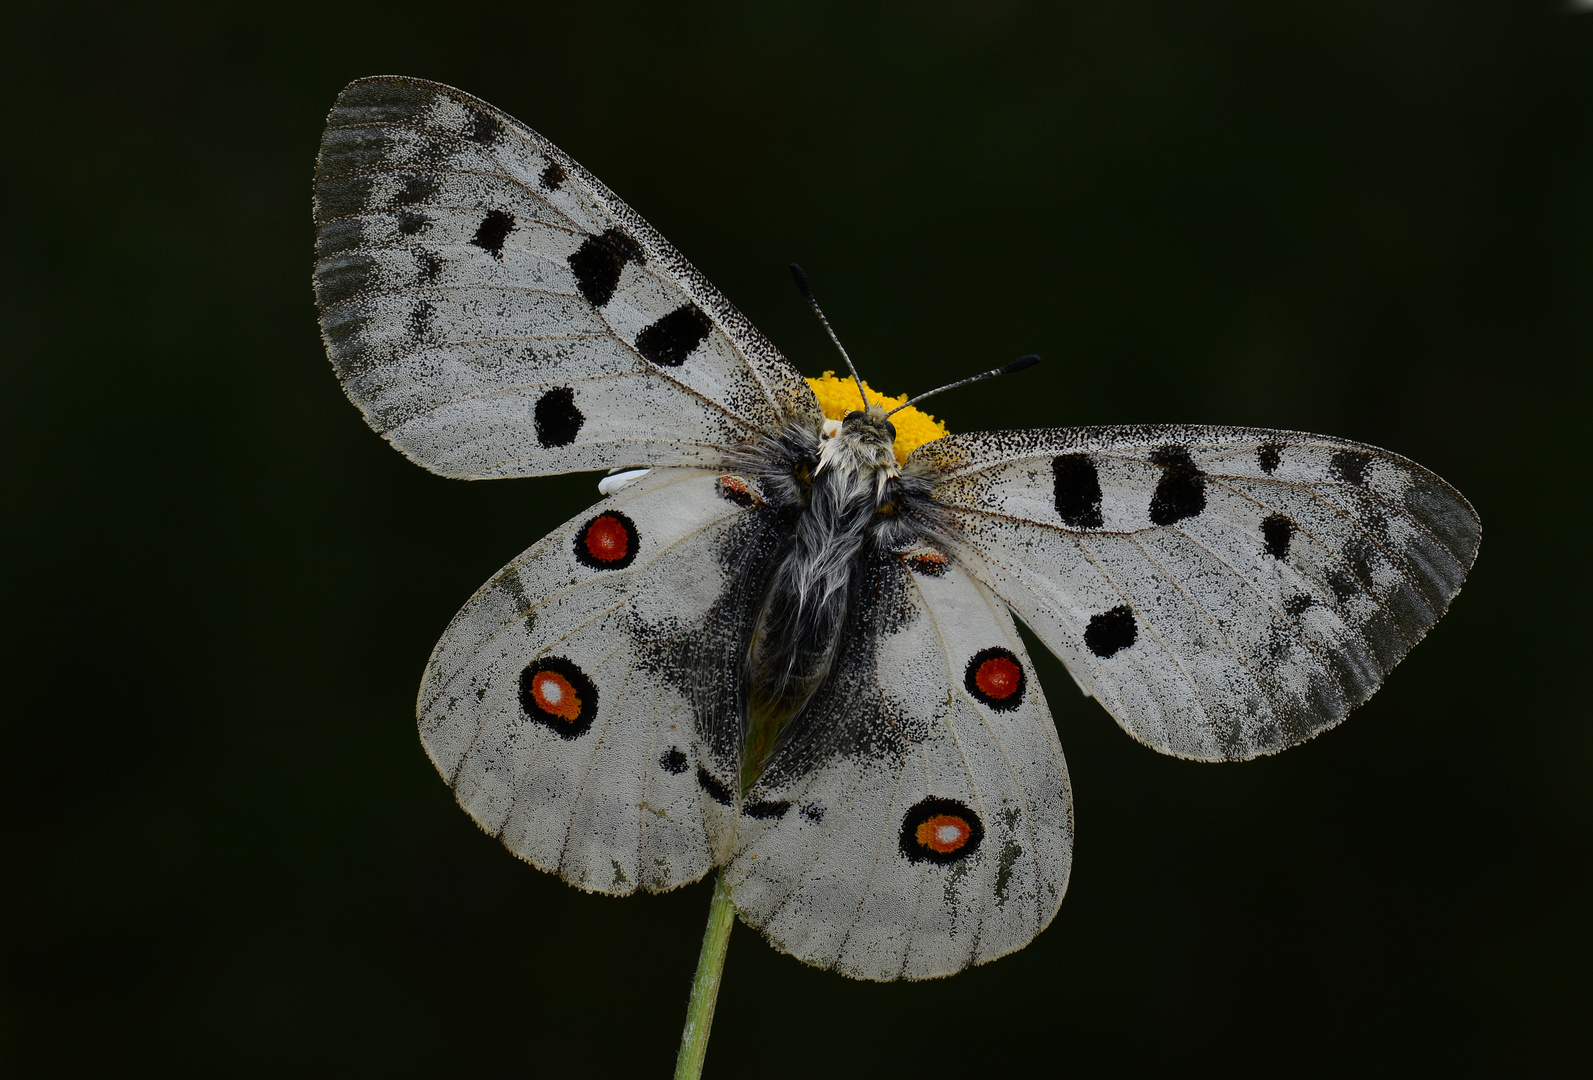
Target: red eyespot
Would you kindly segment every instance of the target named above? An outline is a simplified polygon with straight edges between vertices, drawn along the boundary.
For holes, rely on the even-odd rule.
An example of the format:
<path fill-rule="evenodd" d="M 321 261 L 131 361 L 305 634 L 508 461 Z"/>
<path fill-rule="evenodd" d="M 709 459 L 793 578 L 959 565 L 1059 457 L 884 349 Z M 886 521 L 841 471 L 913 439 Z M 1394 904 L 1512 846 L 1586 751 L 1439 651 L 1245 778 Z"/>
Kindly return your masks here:
<path fill-rule="evenodd" d="M 563 657 L 545 656 L 529 665 L 522 671 L 519 681 L 519 700 L 524 716 L 549 728 L 565 739 L 577 739 L 590 728 L 596 713 L 598 697 L 597 688 L 578 666 Z"/>
<path fill-rule="evenodd" d="M 929 797 L 922 800 L 908 811 L 903 819 L 899 844 L 901 854 L 911 862 L 927 862 L 944 865 L 956 862 L 971 856 L 980 846 L 985 831 L 977 813 L 959 800 Z"/>
<path fill-rule="evenodd" d="M 579 563 L 595 569 L 620 569 L 630 565 L 637 553 L 638 537 L 634 522 L 619 512 L 608 512 L 592 519 L 576 534 L 575 555 Z"/>
<path fill-rule="evenodd" d="M 999 656 L 984 661 L 976 671 L 975 680 L 978 688 L 991 697 L 999 699 L 1007 699 L 1017 692 L 1022 682 L 1022 671 L 1012 660 Z"/>
<path fill-rule="evenodd" d="M 1017 656 L 1007 649 L 993 647 L 982 650 L 969 661 L 965 674 L 965 687 L 975 699 L 994 709 L 1003 711 L 1017 708 L 1022 700 L 1026 685 L 1025 671 Z"/>
<path fill-rule="evenodd" d="M 604 516 L 595 520 L 587 529 L 584 540 L 588 552 L 595 558 L 604 562 L 613 562 L 624 558 L 630 551 L 629 537 L 622 525 L 614 517 Z"/>

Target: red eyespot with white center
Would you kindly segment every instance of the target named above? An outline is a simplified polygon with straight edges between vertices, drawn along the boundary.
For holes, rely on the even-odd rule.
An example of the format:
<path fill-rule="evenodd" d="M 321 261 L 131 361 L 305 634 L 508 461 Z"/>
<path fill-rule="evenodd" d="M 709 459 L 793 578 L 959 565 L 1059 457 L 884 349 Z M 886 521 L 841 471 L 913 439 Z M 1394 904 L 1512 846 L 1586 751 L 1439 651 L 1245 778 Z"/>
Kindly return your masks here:
<path fill-rule="evenodd" d="M 967 858 L 977 850 L 984 836 L 984 829 L 978 814 L 964 803 L 954 799 L 926 798 L 914 806 L 904 817 L 900 837 L 901 854 L 911 861 L 926 861 L 938 864 L 947 864 Z"/>
<path fill-rule="evenodd" d="M 536 674 L 532 680 L 532 695 L 535 705 L 544 712 L 573 723 L 580 715 L 581 703 L 578 694 L 566 678 L 557 672 L 544 671 Z"/>
<path fill-rule="evenodd" d="M 589 729 L 596 714 L 598 698 L 597 688 L 577 665 L 563 657 L 545 656 L 526 666 L 519 679 L 519 701 L 523 713 L 528 719 L 539 722 L 566 739 L 577 739 Z"/>
<path fill-rule="evenodd" d="M 590 520 L 576 532 L 573 552 L 578 562 L 590 568 L 604 570 L 623 569 L 634 561 L 640 543 L 635 523 L 627 516 L 616 511 L 609 511 Z"/>
<path fill-rule="evenodd" d="M 1026 676 L 1023 664 L 1019 657 L 1010 650 L 1000 647 L 991 647 L 980 651 L 969 660 L 965 673 L 965 689 L 978 701 L 995 710 L 1002 711 L 1016 709 L 1022 702 L 1026 688 Z"/>

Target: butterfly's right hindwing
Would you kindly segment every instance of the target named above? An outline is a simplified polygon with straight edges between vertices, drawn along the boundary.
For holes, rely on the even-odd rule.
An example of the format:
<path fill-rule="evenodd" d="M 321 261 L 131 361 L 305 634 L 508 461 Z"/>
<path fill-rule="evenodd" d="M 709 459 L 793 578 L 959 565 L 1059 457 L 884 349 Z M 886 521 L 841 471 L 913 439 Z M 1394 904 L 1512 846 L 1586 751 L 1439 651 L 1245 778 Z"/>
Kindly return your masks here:
<path fill-rule="evenodd" d="M 853 602 L 836 667 L 748 794 L 727 878 L 739 913 L 784 952 L 853 977 L 878 980 L 935 978 L 992 960 L 1024 946 L 1049 923 L 1060 905 L 1069 872 L 1073 829 L 1068 777 L 1054 726 L 1007 608 L 971 577 L 942 558 L 912 559 L 876 552 L 864 557 L 852 586 Z M 936 829 L 952 829 L 951 843 L 935 848 Z"/>
<path fill-rule="evenodd" d="M 664 890 L 695 880 L 723 858 L 734 833 L 733 790 L 737 773 L 736 731 L 715 730 L 714 718 L 737 718 L 742 707 L 741 659 L 758 608 L 753 600 L 788 528 L 751 503 L 744 480 L 728 491 L 712 471 L 657 469 L 555 531 L 505 568 L 466 605 L 441 639 L 427 667 L 417 704 L 422 742 L 466 810 L 516 854 L 580 887 L 610 894 Z"/>
<path fill-rule="evenodd" d="M 740 313 L 651 227 L 567 155 L 499 110 L 453 88 L 413 79 L 380 77 L 356 81 L 343 90 L 328 120 L 316 172 L 317 298 L 326 345 L 344 387 L 372 427 L 418 464 L 445 475 L 471 478 L 534 475 L 635 464 L 712 464 L 722 449 L 793 414 L 818 421 L 816 402 L 800 375 Z"/>

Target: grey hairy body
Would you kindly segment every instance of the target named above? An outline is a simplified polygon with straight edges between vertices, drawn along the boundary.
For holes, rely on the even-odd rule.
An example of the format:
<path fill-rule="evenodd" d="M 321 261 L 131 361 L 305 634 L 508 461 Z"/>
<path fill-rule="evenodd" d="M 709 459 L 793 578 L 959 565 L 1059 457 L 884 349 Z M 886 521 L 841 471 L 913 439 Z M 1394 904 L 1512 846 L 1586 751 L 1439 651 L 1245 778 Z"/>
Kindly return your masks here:
<path fill-rule="evenodd" d="M 948 531 L 928 493 L 932 477 L 927 470 L 898 467 L 893 450 L 896 431 L 879 404 L 849 414 L 832 436 L 802 425 L 790 425 L 780 436 L 744 448 L 733 456 L 732 465 L 756 479 L 770 505 L 793 514 L 792 540 L 774 571 L 746 655 L 749 708 L 744 722 L 743 787 L 750 786 L 781 742 L 781 736 L 833 670 L 846 620 L 852 581 L 860 556 L 874 547 L 896 550 L 924 543 L 941 546 Z"/>

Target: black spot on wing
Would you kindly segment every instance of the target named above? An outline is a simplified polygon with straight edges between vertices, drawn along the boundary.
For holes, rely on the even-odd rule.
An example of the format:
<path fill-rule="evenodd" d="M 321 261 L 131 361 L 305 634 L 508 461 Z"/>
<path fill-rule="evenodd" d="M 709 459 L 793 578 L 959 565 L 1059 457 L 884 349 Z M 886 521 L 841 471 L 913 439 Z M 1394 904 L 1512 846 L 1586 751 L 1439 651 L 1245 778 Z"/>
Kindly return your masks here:
<path fill-rule="evenodd" d="M 601 308 L 611 300 L 625 265 L 629 262 L 645 265 L 645 255 L 635 240 L 615 226 L 598 235 L 589 237 L 568 257 L 567 262 L 575 276 L 578 289 L 587 302 Z"/>
<path fill-rule="evenodd" d="M 791 805 L 789 801 L 783 800 L 775 801 L 755 801 L 744 803 L 742 810 L 743 815 L 762 820 L 780 820 L 789 810 Z"/>
<path fill-rule="evenodd" d="M 559 188 L 566 178 L 566 172 L 558 162 L 550 162 L 542 171 L 539 176 L 539 183 L 546 191 L 551 192 Z"/>
<path fill-rule="evenodd" d="M 1075 453 L 1054 457 L 1052 464 L 1054 483 L 1054 500 L 1059 515 L 1065 525 L 1075 528 L 1100 528 L 1103 523 L 1101 502 L 1102 496 L 1097 469 L 1089 454 Z"/>
<path fill-rule="evenodd" d="M 398 230 L 402 235 L 409 236 L 415 235 L 427 224 L 429 219 L 423 214 L 408 210 L 398 211 L 396 217 Z"/>
<path fill-rule="evenodd" d="M 815 802 L 803 803 L 799 808 L 799 813 L 804 820 L 816 825 L 822 823 L 825 815 L 825 808 L 821 803 Z"/>
<path fill-rule="evenodd" d="M 1364 536 L 1356 536 L 1344 547 L 1344 556 L 1356 578 L 1362 587 L 1369 591 L 1375 586 L 1375 568 L 1381 560 L 1375 547 L 1369 539 Z"/>
<path fill-rule="evenodd" d="M 501 123 L 494 117 L 488 114 L 479 112 L 472 115 L 469 123 L 466 127 L 464 134 L 467 139 L 480 145 L 487 146 L 494 142 L 503 131 Z"/>
<path fill-rule="evenodd" d="M 1358 486 L 1366 484 L 1366 471 L 1370 461 L 1370 455 L 1364 451 L 1352 450 L 1337 450 L 1330 457 L 1330 474 L 1336 479 L 1347 484 Z"/>
<path fill-rule="evenodd" d="M 1154 491 L 1148 515 L 1154 524 L 1165 526 L 1199 514 L 1205 509 L 1205 475 L 1194 463 L 1187 449 L 1176 446 L 1164 446 L 1151 452 L 1150 460 L 1165 470 Z"/>
<path fill-rule="evenodd" d="M 421 282 L 430 283 L 436 279 L 441 270 L 442 264 L 440 259 L 436 253 L 423 247 L 415 246 L 408 249 L 416 263 L 417 276 Z"/>
<path fill-rule="evenodd" d="M 514 217 L 504 211 L 493 209 L 486 215 L 470 243 L 485 250 L 495 258 L 501 260 L 503 246 L 514 225 Z"/>
<path fill-rule="evenodd" d="M 1133 645 L 1137 639 L 1137 624 L 1132 611 L 1127 605 L 1119 605 L 1107 611 L 1099 613 L 1091 617 L 1084 633 L 1085 644 L 1096 656 L 1106 659 Z"/>
<path fill-rule="evenodd" d="M 686 771 L 687 765 L 687 758 L 684 752 L 678 747 L 671 747 L 662 754 L 659 759 L 660 767 L 671 774 L 678 775 Z"/>
<path fill-rule="evenodd" d="M 1316 603 L 1315 598 L 1308 593 L 1301 592 L 1290 596 L 1284 603 L 1284 610 L 1291 616 L 1298 617 Z"/>
<path fill-rule="evenodd" d="M 734 803 L 729 789 L 703 767 L 699 765 L 696 775 L 698 785 L 704 791 L 717 803 L 724 806 L 730 806 Z"/>
<path fill-rule="evenodd" d="M 706 315 L 694 304 L 688 302 L 644 328 L 637 337 L 636 348 L 651 363 L 661 366 L 678 367 L 708 336 L 711 325 Z"/>
<path fill-rule="evenodd" d="M 434 194 L 436 187 L 435 177 L 423 174 L 412 174 L 405 177 L 399 191 L 394 197 L 394 202 L 399 205 L 409 205 L 425 202 Z"/>
<path fill-rule="evenodd" d="M 536 437 L 540 445 L 547 448 L 569 445 L 575 440 L 584 423 L 585 416 L 575 404 L 573 387 L 558 387 L 547 391 L 538 400 L 534 409 L 534 425 Z"/>
<path fill-rule="evenodd" d="M 1265 553 L 1280 561 L 1287 556 L 1294 529 L 1294 523 L 1285 516 L 1278 514 L 1271 514 L 1261 523 Z"/>
<path fill-rule="evenodd" d="M 934 549 L 923 547 L 903 554 L 902 561 L 913 572 L 926 577 L 942 577 L 949 571 L 951 564 L 946 555 Z"/>
<path fill-rule="evenodd" d="M 1329 587 L 1340 602 L 1344 602 L 1359 593 L 1360 588 L 1355 579 L 1350 573 L 1344 570 L 1335 570 L 1325 575 L 1325 580 Z"/>
<path fill-rule="evenodd" d="M 1269 476 L 1275 472 L 1280 463 L 1283 445 L 1275 443 L 1267 443 L 1258 448 L 1257 455 L 1257 462 L 1262 471 Z"/>

